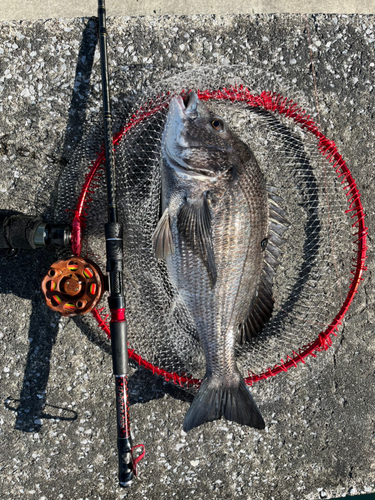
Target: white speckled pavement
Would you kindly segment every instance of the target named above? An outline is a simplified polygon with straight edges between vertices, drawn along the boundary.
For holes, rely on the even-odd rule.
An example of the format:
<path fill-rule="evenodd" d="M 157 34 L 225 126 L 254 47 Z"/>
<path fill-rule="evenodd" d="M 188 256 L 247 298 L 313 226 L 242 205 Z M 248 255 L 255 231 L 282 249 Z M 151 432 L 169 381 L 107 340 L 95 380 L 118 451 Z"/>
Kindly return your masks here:
<path fill-rule="evenodd" d="M 211 423 L 185 434 L 181 423 L 189 405 L 188 397 L 142 370 L 133 368 L 130 384 L 132 428 L 136 442 L 146 443 L 146 456 L 140 465 L 140 476 L 129 490 L 118 489 L 113 376 L 109 351 L 99 332 L 80 320 L 61 319 L 46 309 L 40 294 L 40 283 L 47 268 L 57 258 L 54 250 L 22 251 L 14 258 L 0 250 L 0 499 L 9 500 L 24 498 L 35 500 L 194 499 L 309 499 L 332 498 L 375 492 L 374 429 L 375 400 L 374 395 L 374 303 L 375 279 L 373 267 L 375 122 L 374 21 L 374 2 L 340 3 L 342 14 L 311 14 L 310 3 L 305 6 L 311 35 L 317 88 L 323 130 L 336 142 L 358 184 L 369 227 L 368 271 L 332 349 L 304 366 L 254 386 L 252 391 L 268 424 L 263 433 L 224 421 Z M 67 1 L 59 11 L 52 3 L 8 2 L 2 3 L 0 42 L 0 208 L 52 217 L 59 177 L 81 135 L 80 129 L 86 112 L 100 109 L 100 69 L 94 22 L 87 18 L 96 14 L 95 2 L 87 3 L 87 11 Z M 145 11 L 140 2 L 113 2 L 107 1 L 110 70 L 127 67 L 122 93 L 132 95 L 133 90 L 201 64 L 256 64 L 275 77 L 275 84 L 290 79 L 303 93 L 306 107 L 315 113 L 315 96 L 305 18 L 296 12 L 296 2 L 286 2 L 286 10 L 264 9 L 265 3 L 257 2 L 245 12 L 228 12 L 225 3 L 207 2 L 206 15 L 196 1 L 189 4 L 191 14 L 180 17 L 171 14 L 188 14 L 179 2 L 157 3 Z M 322 1 L 322 10 L 333 12 L 339 3 Z M 85 109 L 85 96 L 91 94 L 92 110 Z M 92 60 L 91 75 L 86 61 Z"/>

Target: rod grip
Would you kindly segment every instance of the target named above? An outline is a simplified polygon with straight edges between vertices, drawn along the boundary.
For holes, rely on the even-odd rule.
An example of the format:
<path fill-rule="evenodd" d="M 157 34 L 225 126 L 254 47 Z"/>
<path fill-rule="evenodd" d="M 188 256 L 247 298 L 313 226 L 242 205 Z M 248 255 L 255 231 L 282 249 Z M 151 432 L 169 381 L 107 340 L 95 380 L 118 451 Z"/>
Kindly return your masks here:
<path fill-rule="evenodd" d="M 113 368 L 113 372 L 115 376 L 126 375 L 128 374 L 128 364 L 127 341 L 127 325 L 125 321 L 117 322 L 110 321 L 110 326 L 111 340 L 112 352 Z"/>

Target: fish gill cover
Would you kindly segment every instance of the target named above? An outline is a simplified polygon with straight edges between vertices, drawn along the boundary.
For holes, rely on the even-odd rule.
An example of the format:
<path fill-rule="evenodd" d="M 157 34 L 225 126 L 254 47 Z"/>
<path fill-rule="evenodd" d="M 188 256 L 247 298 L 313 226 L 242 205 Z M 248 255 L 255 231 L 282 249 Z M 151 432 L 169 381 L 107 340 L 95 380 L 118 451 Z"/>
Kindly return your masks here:
<path fill-rule="evenodd" d="M 267 88 L 261 70 L 244 66 L 211 67 L 194 69 L 154 85 L 148 90 L 131 98 L 121 95 L 121 71 L 113 76 L 114 100 L 117 197 L 121 219 L 124 224 L 125 283 L 130 357 L 168 380 L 186 387 L 198 386 L 205 373 L 205 360 L 193 319 L 170 280 L 165 260 L 155 259 L 152 239 L 161 214 L 161 143 L 170 101 L 174 95 L 187 95 L 189 90 L 197 91 L 200 99 L 206 101 L 209 108 L 223 118 L 231 129 L 252 151 L 266 179 L 289 223 L 275 270 L 272 289 L 274 304 L 272 316 L 259 335 L 252 341 L 236 347 L 237 366 L 248 384 L 282 372 L 331 345 L 331 334 L 335 335 L 360 281 L 366 255 L 366 234 L 360 197 L 349 171 L 333 142 L 326 139 L 313 120 L 286 93 L 287 89 Z M 88 255 L 103 267 L 105 260 L 105 244 L 103 229 L 106 218 L 106 191 L 104 186 L 102 137 L 101 122 L 90 117 L 81 143 L 61 178 L 56 216 L 67 218 L 66 210 L 76 206 L 73 223 L 75 228 L 74 249 L 76 254 Z M 107 330 L 105 308 L 93 311 L 101 329 Z M 80 230 L 84 230 L 84 241 L 80 239 Z M 305 101 L 303 93 L 299 91 L 297 96 Z"/>

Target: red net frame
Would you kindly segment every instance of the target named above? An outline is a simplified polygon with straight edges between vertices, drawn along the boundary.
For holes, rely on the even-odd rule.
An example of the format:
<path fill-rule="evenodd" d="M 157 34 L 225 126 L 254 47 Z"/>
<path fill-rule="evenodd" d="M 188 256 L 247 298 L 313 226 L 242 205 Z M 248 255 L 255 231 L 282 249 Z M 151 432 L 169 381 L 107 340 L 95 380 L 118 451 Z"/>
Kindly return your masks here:
<path fill-rule="evenodd" d="M 256 107 L 282 115 L 292 120 L 311 133 L 318 139 L 318 152 L 331 163 L 346 195 L 348 207 L 345 213 L 350 215 L 352 221 L 353 235 L 355 248 L 351 272 L 352 276 L 349 291 L 339 311 L 329 326 L 319 334 L 316 340 L 292 352 L 292 356 L 288 355 L 286 359 L 259 374 L 251 373 L 245 379 L 246 384 L 250 386 L 257 382 L 287 371 L 292 367 L 296 367 L 300 363 L 305 363 L 306 358 L 311 356 L 315 358 L 317 352 L 326 351 L 332 344 L 332 335 L 336 337 L 338 329 L 356 294 L 360 283 L 363 279 L 361 274 L 367 269 L 365 265 L 367 247 L 366 243 L 367 229 L 364 220 L 365 216 L 356 183 L 342 156 L 340 155 L 334 142 L 323 135 L 316 124 L 307 113 L 291 100 L 279 94 L 265 91 L 257 95 L 252 94 L 246 87 L 230 87 L 219 90 L 211 91 L 197 91 L 198 96 L 202 101 L 217 100 L 224 100 L 241 102 L 253 108 Z M 103 147 L 91 167 L 81 191 L 72 224 L 72 244 L 73 252 L 76 256 L 80 256 L 82 249 L 82 241 L 85 222 L 92 199 L 90 195 L 99 187 L 100 179 L 104 171 L 105 152 Z M 169 372 L 152 364 L 137 354 L 134 349 L 128 348 L 128 356 L 141 366 L 177 385 L 199 386 L 202 380 L 179 375 L 174 372 Z M 113 146 L 118 145 L 122 138 L 133 128 L 169 104 L 168 101 L 156 106 L 148 105 L 142 106 L 138 111 L 113 139 Z M 94 309 L 92 313 L 100 328 L 110 337 L 110 332 L 106 317 L 101 316 L 103 309 Z"/>

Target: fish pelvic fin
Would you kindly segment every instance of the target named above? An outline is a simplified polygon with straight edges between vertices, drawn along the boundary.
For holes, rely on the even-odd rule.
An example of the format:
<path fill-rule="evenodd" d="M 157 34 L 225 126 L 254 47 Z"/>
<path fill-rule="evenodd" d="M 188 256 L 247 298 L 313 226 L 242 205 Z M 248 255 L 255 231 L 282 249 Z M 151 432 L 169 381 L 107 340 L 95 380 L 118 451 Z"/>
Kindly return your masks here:
<path fill-rule="evenodd" d="M 163 259 L 175 252 L 172 236 L 170 222 L 170 217 L 168 208 L 166 208 L 154 232 L 152 241 L 156 259 Z"/>
<path fill-rule="evenodd" d="M 263 260 L 263 264 L 257 294 L 252 301 L 245 319 L 239 328 L 238 335 L 238 340 L 239 344 L 243 344 L 258 336 L 261 331 L 272 315 L 274 304 L 272 289 L 273 282 L 282 254 L 281 246 L 285 243 L 283 236 L 290 225 L 287 219 L 287 214 L 281 206 L 283 201 L 276 193 L 277 189 L 271 186 L 267 186 L 268 201 L 269 207 L 269 215 L 268 238 L 262 242 L 262 249 L 264 253 Z"/>
<path fill-rule="evenodd" d="M 239 380 L 238 384 L 229 386 L 219 385 L 211 378 L 204 377 L 201 386 L 190 407 L 184 419 L 183 430 L 186 432 L 207 422 L 218 420 L 223 416 L 228 420 L 236 422 L 240 424 L 259 429 L 264 429 L 265 425 L 263 418 L 250 392 L 242 378 Z"/>
<path fill-rule="evenodd" d="M 177 226 L 179 232 L 193 251 L 197 253 L 201 258 L 205 265 L 209 275 L 212 288 L 216 284 L 217 276 L 212 239 L 211 214 L 206 195 L 204 193 L 201 198 L 193 203 L 185 200 L 178 213 L 177 218 Z"/>

